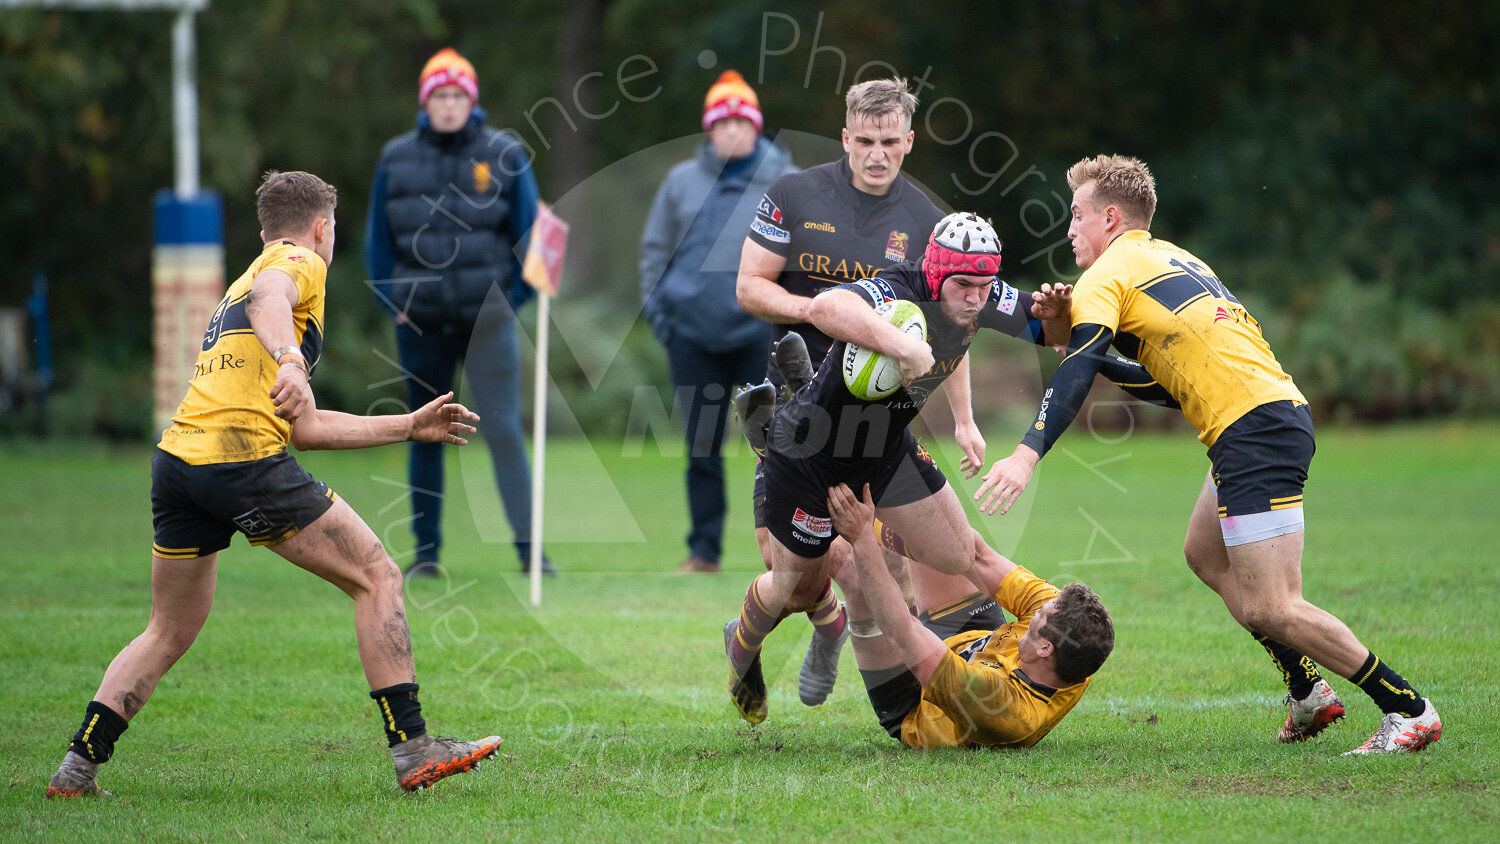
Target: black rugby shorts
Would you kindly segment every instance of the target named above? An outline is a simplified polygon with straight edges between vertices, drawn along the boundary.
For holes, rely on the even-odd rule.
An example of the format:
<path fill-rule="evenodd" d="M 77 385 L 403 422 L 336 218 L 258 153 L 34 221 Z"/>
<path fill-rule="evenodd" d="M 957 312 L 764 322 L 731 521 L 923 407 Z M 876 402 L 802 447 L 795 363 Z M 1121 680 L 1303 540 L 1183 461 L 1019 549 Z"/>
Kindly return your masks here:
<path fill-rule="evenodd" d="M 170 559 L 189 559 L 226 549 L 236 529 L 247 536 L 252 545 L 274 544 L 290 538 L 324 514 L 337 498 L 327 485 L 315 479 L 286 452 L 253 461 L 199 465 L 192 465 L 158 448 L 152 460 L 152 504 L 155 555 Z"/>

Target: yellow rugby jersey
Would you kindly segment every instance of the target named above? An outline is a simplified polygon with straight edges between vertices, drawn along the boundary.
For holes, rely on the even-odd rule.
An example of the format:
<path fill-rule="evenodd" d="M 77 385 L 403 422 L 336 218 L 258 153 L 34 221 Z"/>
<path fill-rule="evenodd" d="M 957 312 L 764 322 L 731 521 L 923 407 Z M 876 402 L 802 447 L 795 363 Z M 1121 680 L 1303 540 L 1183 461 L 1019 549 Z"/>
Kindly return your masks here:
<path fill-rule="evenodd" d="M 159 448 L 193 465 L 248 461 L 284 452 L 290 437 L 291 423 L 276 416 L 269 394 L 276 380 L 278 365 L 253 333 L 246 308 L 253 279 L 266 270 L 280 270 L 292 278 L 300 296 L 292 312 L 296 342 L 310 369 L 316 366 L 322 347 L 327 265 L 314 251 L 283 241 L 267 245 L 264 251 L 229 288 L 209 323 L 186 395 L 161 438 Z"/>
<path fill-rule="evenodd" d="M 900 741 L 914 747 L 1030 747 L 1039 741 L 1072 709 L 1088 687 L 1088 680 L 1057 690 L 1032 681 L 1019 669 L 1018 642 L 1025 634 L 1036 611 L 1059 594 L 1059 589 L 1020 566 L 1006 576 L 994 595 L 999 604 L 1018 619 L 991 632 L 969 631 L 944 640 L 948 648 L 923 691 L 921 703 L 903 719 Z"/>
<path fill-rule="evenodd" d="M 1307 401 L 1281 368 L 1254 319 L 1205 264 L 1186 251 L 1143 230 L 1132 230 L 1117 237 L 1075 283 L 1072 305 L 1072 325 L 1097 324 L 1115 331 L 1114 345 L 1126 355 L 1139 361 L 1182 407 L 1184 415 L 1200 430 L 1199 441 L 1211 446 L 1226 427 L 1257 406 L 1280 400 Z"/>

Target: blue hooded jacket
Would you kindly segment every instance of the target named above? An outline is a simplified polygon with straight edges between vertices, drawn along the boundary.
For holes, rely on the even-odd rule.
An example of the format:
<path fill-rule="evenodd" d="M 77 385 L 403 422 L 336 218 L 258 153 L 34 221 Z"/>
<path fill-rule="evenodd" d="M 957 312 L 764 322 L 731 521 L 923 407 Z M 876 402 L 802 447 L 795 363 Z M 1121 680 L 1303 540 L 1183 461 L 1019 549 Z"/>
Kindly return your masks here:
<path fill-rule="evenodd" d="M 639 267 L 642 302 L 656 338 L 664 344 L 682 338 L 710 351 L 727 351 L 769 341 L 769 325 L 741 310 L 736 300 L 736 285 L 740 254 L 756 208 L 768 188 L 778 177 L 797 170 L 788 153 L 762 136 L 748 157 L 728 162 L 716 156 L 710 143 L 702 143 L 693 159 L 674 165 L 657 191 L 642 237 Z"/>

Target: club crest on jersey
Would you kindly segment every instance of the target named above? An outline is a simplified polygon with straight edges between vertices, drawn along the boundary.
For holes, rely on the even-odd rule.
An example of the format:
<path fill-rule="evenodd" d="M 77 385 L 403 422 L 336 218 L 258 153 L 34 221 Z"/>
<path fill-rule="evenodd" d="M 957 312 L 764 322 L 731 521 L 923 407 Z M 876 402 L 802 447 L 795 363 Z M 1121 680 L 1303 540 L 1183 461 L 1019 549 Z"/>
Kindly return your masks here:
<path fill-rule="evenodd" d="M 763 195 L 757 208 L 757 215 L 764 217 L 779 226 L 783 221 L 782 211 L 768 197 Z"/>
<path fill-rule="evenodd" d="M 885 252 L 885 258 L 889 261 L 896 262 L 905 261 L 909 242 L 909 235 L 904 232 L 892 231 L 889 235 Z"/>
<path fill-rule="evenodd" d="M 999 282 L 1000 293 L 996 307 L 1000 311 L 1008 315 L 1013 315 L 1019 299 L 1019 294 L 1018 290 L 1003 282 Z"/>
<path fill-rule="evenodd" d="M 831 518 L 823 518 L 810 515 L 800 508 L 796 508 L 792 520 L 793 527 L 802 532 L 815 537 L 826 538 L 832 535 L 832 527 Z"/>

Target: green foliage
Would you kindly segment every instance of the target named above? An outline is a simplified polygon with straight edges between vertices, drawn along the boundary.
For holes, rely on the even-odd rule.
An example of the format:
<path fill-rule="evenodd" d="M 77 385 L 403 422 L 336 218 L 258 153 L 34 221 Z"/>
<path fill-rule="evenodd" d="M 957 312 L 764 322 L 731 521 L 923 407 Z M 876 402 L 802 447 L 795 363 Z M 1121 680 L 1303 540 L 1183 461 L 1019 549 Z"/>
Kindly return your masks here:
<path fill-rule="evenodd" d="M 682 576 L 670 571 L 683 554 L 682 461 L 606 439 L 560 445 L 549 456 L 562 484 L 601 463 L 608 474 L 548 505 L 550 537 L 618 493 L 629 507 L 602 541 L 548 543 L 564 573 L 547 582 L 543 606 L 532 607 L 508 549 L 482 539 L 494 485 L 468 449 L 453 455 L 445 559 L 453 580 L 411 584 L 405 598 L 426 717 L 435 731 L 472 737 L 494 730 L 506 738 L 500 758 L 417 796 L 399 794 L 355 652 L 351 604 L 337 589 L 238 539 L 220 560 L 215 609 L 197 642 L 166 677 L 100 774 L 111 801 L 43 801 L 42 790 L 110 657 L 142 629 L 148 616 L 150 525 L 146 449 L 27 443 L 0 454 L 0 476 L 29 482 L 0 485 L 0 547 L 12 549 L 0 611 L 6 620 L 7 705 L 0 709 L 0 810 L 9 837 L 23 840 L 522 839 L 530 841 L 927 840 L 1285 840 L 1287 830 L 1320 830 L 1365 841 L 1492 840 L 1500 705 L 1488 667 L 1500 636 L 1493 600 L 1500 578 L 1486 560 L 1500 428 L 1452 423 L 1322 434 L 1310 486 L 1305 590 L 1437 702 L 1446 737 L 1414 758 L 1343 759 L 1377 724 L 1375 708 L 1345 680 L 1332 680 L 1351 713 L 1313 743 L 1277 745 L 1282 685 L 1262 651 L 1182 563 L 1181 531 L 1207 462 L 1191 435 L 1136 436 L 1111 444 L 1071 435 L 1040 469 L 1029 514 L 970 518 L 1007 554 L 1054 580 L 1084 579 L 1114 613 L 1118 647 L 1074 711 L 1031 751 L 919 752 L 901 748 L 877 726 L 847 648 L 833 697 L 816 710 L 798 703 L 794 686 L 810 626 L 793 617 L 767 640 L 771 719 L 755 729 L 738 720 L 725 697 L 719 629 L 761 566 L 750 535 L 748 452 L 734 460 L 725 575 Z M 398 557 L 411 548 L 401 487 L 403 452 L 398 448 L 299 457 L 361 512 Z M 951 466 L 952 443 L 940 442 L 939 461 Z"/>
<path fill-rule="evenodd" d="M 1308 348 L 1336 341 L 1340 313 L 1308 304 L 1346 293 L 1366 302 L 1384 295 L 1432 314 L 1396 316 L 1399 333 L 1380 336 L 1395 357 L 1373 348 L 1347 351 L 1348 372 L 1320 351 L 1308 376 L 1317 401 L 1368 418 L 1496 410 L 1500 359 L 1488 337 L 1500 274 L 1500 210 L 1487 179 L 1500 126 L 1500 73 L 1480 32 L 1500 31 L 1500 4 L 1413 5 L 1381 0 L 1353 15 L 1338 6 L 1153 0 L 1135 4 L 990 4 L 937 0 L 916 16 L 904 5 L 843 0 L 784 11 L 750 0 L 596 0 L 571 6 L 528 0 L 496 7 L 474 0 L 302 4 L 275 0 L 256 4 L 213 3 L 197 19 L 202 182 L 225 198 L 226 272 L 235 274 L 259 249 L 251 197 L 260 174 L 267 169 L 311 169 L 339 186 L 341 231 L 329 343 L 363 350 L 372 338 L 339 338 L 350 324 L 388 336 L 363 286 L 362 233 L 370 174 L 383 142 L 413 125 L 416 75 L 433 50 L 451 44 L 474 60 L 492 124 L 515 130 L 533 151 L 544 197 L 589 196 L 570 212 L 579 274 L 569 306 L 623 317 L 633 302 L 636 239 L 658 172 L 618 167 L 636 155 L 698 135 L 702 96 L 720 69 L 737 66 L 760 94 L 769 130 L 837 139 L 848 84 L 895 71 L 921 85 L 916 144 L 905 171 L 950 207 L 971 207 L 992 217 L 1006 244 L 1006 277 L 1026 287 L 1077 274 L 1066 245 L 1066 165 L 1104 150 L 1142 156 L 1160 177 L 1156 232 L 1205 258 L 1266 325 L 1287 325 Z M 9 9 L 0 12 L 0 167 L 12 181 L 0 197 L 0 238 L 12 273 L 0 275 L 0 303 L 18 303 L 38 267 L 50 276 L 59 379 L 75 383 L 87 360 L 142 367 L 150 341 L 150 196 L 172 183 L 170 12 Z M 328 368 L 330 406 L 358 410 L 381 361 L 341 351 Z M 619 347 L 615 376 L 660 377 L 649 343 L 630 340 Z M 606 427 L 613 407 L 592 394 L 568 398 Z M 655 67 L 625 92 L 620 76 Z M 566 37 L 596 31 L 581 47 Z"/>

